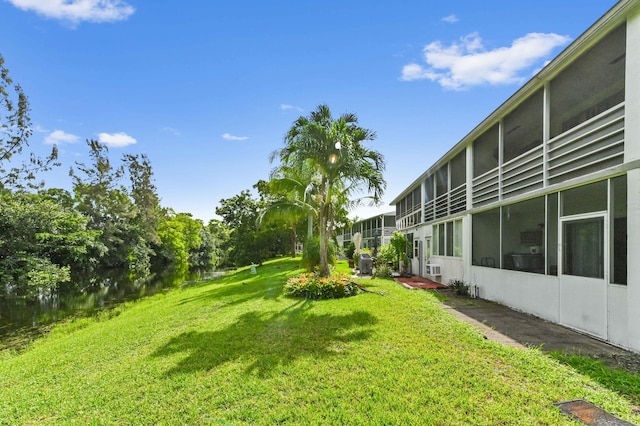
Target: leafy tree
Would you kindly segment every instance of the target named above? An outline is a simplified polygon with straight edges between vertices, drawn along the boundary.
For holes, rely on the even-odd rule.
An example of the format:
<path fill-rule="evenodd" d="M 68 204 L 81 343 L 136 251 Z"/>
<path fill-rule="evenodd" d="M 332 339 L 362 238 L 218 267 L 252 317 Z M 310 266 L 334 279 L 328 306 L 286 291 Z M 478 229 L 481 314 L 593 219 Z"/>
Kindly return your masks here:
<path fill-rule="evenodd" d="M 212 239 L 212 256 L 215 267 L 224 267 L 231 266 L 229 259 L 229 251 L 231 247 L 230 238 L 231 230 L 221 221 L 217 219 L 211 219 L 207 226 L 208 231 Z"/>
<path fill-rule="evenodd" d="M 20 192 L 14 194 L 7 190 L 0 191 L 0 283 L 7 288 L 13 287 L 15 292 L 19 294 L 28 295 L 51 291 L 62 286 L 69 287 L 72 278 L 80 275 L 98 261 L 91 254 L 99 255 L 105 250 L 99 241 L 100 232 L 87 229 L 88 219 L 77 212 L 60 204 L 47 194 L 35 194 Z M 59 194 L 64 195 L 64 190 L 59 190 Z"/>
<path fill-rule="evenodd" d="M 364 146 L 364 142 L 375 139 L 375 132 L 358 126 L 358 120 L 356 114 L 346 113 L 335 119 L 326 105 L 320 105 L 307 117 L 300 117 L 295 121 L 285 137 L 285 146 L 271 157 L 279 159 L 281 166 L 300 171 L 309 168 L 313 171 L 314 177 L 312 181 L 320 247 L 320 276 L 330 276 L 328 257 L 329 244 L 335 228 L 340 226 L 340 212 L 349 207 L 361 202 L 363 198 L 353 200 L 349 198 L 364 188 L 369 195 L 365 197 L 377 204 L 386 186 L 382 173 L 385 167 L 384 159 L 381 154 Z"/>
<path fill-rule="evenodd" d="M 207 267 L 211 265 L 212 261 L 213 244 L 211 236 L 203 224 L 201 220 L 193 218 L 191 214 L 187 213 L 180 213 L 176 214 L 172 211 L 168 211 L 166 216 L 160 222 L 158 232 L 161 241 L 161 245 L 157 251 L 157 259 L 159 263 L 172 266 L 179 270 L 188 268 Z"/>
<path fill-rule="evenodd" d="M 259 228 L 257 223 L 261 212 L 265 207 L 266 202 L 262 200 L 257 200 L 252 197 L 249 190 L 243 190 L 240 194 L 220 201 L 220 206 L 216 208 L 216 214 L 222 217 L 223 224 L 230 230 L 230 247 L 228 252 L 230 263 L 236 266 L 247 265 L 253 262 L 260 263 L 269 258 L 286 253 L 287 237 L 278 226 L 273 224 Z"/>
<path fill-rule="evenodd" d="M 159 222 L 163 214 L 155 186 L 153 182 L 153 173 L 151 165 L 145 154 L 137 155 L 125 154 L 122 159 L 128 173 L 131 186 L 130 194 L 135 206 L 135 213 L 131 221 L 132 231 L 131 237 L 132 242 L 129 248 L 129 267 L 131 271 L 140 276 L 146 276 L 150 273 L 151 260 L 161 242 L 158 233 Z"/>
<path fill-rule="evenodd" d="M 57 147 L 53 147 L 50 155 L 45 158 L 41 158 L 31 153 L 27 160 L 22 161 L 20 165 L 11 165 L 13 157 L 20 157 L 23 152 L 24 148 L 28 146 L 28 140 L 32 133 L 28 99 L 20 85 L 14 83 L 9 75 L 9 71 L 4 65 L 4 58 L 0 54 L 0 188 L 9 188 L 24 189 L 25 183 L 30 187 L 42 187 L 42 183 L 38 185 L 33 183 L 37 172 L 49 170 L 53 166 L 60 165 L 56 161 L 58 154 Z"/>
<path fill-rule="evenodd" d="M 131 248 L 138 245 L 140 236 L 133 224 L 133 219 L 137 213 L 135 206 L 128 194 L 126 189 L 120 182 L 125 172 L 124 166 L 113 167 L 108 156 L 108 147 L 95 140 L 87 140 L 93 164 L 89 166 L 76 162 L 77 170 L 70 169 L 77 210 L 89 218 L 88 228 L 101 231 L 101 241 L 107 249 L 105 255 L 101 260 L 101 266 L 105 268 L 117 268 L 128 267 L 131 262 Z"/>
<path fill-rule="evenodd" d="M 394 253 L 397 260 L 397 264 L 396 264 L 398 271 L 400 268 L 400 262 L 402 261 L 407 262 L 408 258 L 406 254 L 408 242 L 406 235 L 398 231 L 394 231 L 390 239 L 389 245 L 392 249 Z"/>

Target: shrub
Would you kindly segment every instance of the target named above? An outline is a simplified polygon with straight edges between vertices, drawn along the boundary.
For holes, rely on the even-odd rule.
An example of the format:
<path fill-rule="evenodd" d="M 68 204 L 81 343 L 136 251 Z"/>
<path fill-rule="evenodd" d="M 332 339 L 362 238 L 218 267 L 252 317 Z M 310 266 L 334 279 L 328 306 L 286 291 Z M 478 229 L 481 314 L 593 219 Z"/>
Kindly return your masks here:
<path fill-rule="evenodd" d="M 374 269 L 373 273 L 373 277 L 378 278 L 392 278 L 392 274 L 393 270 L 392 269 L 386 262 L 382 262 L 382 264 L 379 260 L 378 262 Z"/>
<path fill-rule="evenodd" d="M 455 291 L 456 294 L 462 296 L 469 296 L 470 294 L 470 285 L 465 283 L 464 281 L 457 279 L 450 281 L 448 286 Z"/>
<path fill-rule="evenodd" d="M 391 245 L 387 244 L 388 245 L 383 245 L 378 248 L 377 256 L 376 256 L 378 264 L 382 263 L 386 264 L 391 263 L 395 263 L 396 259 L 396 253 L 394 249 Z"/>
<path fill-rule="evenodd" d="M 335 273 L 330 277 L 321 277 L 314 273 L 304 273 L 294 277 L 290 278 L 284 286 L 285 295 L 296 297 L 311 299 L 331 299 L 347 297 L 356 295 L 359 289 L 357 285 L 351 281 L 349 276 L 344 273 Z"/>
<path fill-rule="evenodd" d="M 356 249 L 355 244 L 352 242 L 350 242 L 344 251 L 344 254 L 347 259 L 353 259 L 354 253 Z"/>

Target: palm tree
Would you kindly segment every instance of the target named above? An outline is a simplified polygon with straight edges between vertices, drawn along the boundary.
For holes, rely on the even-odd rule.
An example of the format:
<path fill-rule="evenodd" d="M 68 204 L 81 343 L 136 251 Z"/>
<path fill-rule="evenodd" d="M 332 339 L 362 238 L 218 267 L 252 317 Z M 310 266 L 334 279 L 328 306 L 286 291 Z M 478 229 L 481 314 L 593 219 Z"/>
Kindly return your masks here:
<path fill-rule="evenodd" d="M 333 118 L 327 105 L 320 105 L 307 117 L 301 116 L 295 121 L 285 137 L 285 147 L 277 152 L 273 157 L 278 157 L 282 166 L 294 170 L 303 170 L 307 168 L 313 172 L 311 183 L 314 187 L 312 198 L 316 216 L 320 243 L 320 276 L 330 276 L 328 261 L 328 245 L 336 225 L 336 212 L 345 207 L 353 207 L 359 204 L 365 199 L 369 199 L 374 203 L 378 203 L 386 186 L 382 173 L 385 167 L 384 158 L 379 152 L 365 148 L 363 142 L 375 140 L 375 132 L 359 127 L 357 116 L 351 113 L 346 113 L 337 118 Z M 367 196 L 352 200 L 353 195 L 363 190 L 363 185 Z"/>

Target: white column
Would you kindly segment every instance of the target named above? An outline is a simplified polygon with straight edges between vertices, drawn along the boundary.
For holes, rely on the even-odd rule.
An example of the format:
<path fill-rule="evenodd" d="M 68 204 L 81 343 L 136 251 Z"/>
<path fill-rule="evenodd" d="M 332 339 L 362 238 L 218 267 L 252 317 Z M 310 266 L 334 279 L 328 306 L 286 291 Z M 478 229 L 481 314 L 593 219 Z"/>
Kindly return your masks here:
<path fill-rule="evenodd" d="M 633 350 L 640 352 L 640 262 L 636 261 L 640 258 L 640 169 L 633 169 L 628 172 L 628 195 L 627 220 L 628 246 L 627 250 L 628 272 L 627 298 L 629 345 Z M 636 8 L 628 17 L 627 26 L 625 99 L 625 162 L 636 160 L 640 159 L 640 8 Z"/>

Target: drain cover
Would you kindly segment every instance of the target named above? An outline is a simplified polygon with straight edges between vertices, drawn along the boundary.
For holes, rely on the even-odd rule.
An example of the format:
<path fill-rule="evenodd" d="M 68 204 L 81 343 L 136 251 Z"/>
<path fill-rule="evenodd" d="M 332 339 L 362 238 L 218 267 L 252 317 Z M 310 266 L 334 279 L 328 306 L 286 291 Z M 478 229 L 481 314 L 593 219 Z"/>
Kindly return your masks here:
<path fill-rule="evenodd" d="M 554 404 L 559 407 L 562 412 L 587 425 L 600 426 L 634 426 L 633 424 L 623 420 L 584 400 L 579 399 L 570 401 L 558 402 Z"/>

